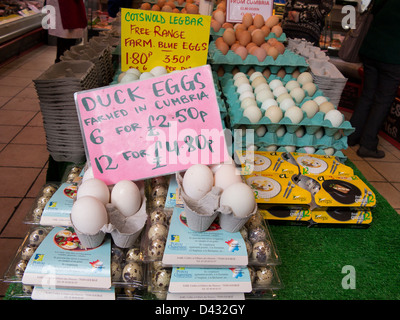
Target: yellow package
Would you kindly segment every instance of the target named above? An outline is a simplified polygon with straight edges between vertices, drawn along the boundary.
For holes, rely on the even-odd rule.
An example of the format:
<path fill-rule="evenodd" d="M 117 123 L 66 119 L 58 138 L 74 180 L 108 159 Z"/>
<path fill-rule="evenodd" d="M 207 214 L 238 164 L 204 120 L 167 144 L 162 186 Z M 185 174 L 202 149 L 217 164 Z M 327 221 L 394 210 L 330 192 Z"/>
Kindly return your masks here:
<path fill-rule="evenodd" d="M 311 217 L 311 211 L 308 207 L 290 206 L 282 206 L 278 205 L 272 206 L 267 206 L 263 209 L 260 209 L 262 205 L 259 206 L 259 211 L 264 219 L 271 220 L 290 221 L 305 222 L 310 221 Z"/>
<path fill-rule="evenodd" d="M 312 220 L 316 223 L 333 224 L 346 224 L 367 225 L 371 224 L 372 220 L 372 214 L 369 208 L 365 209 L 357 208 L 337 208 L 334 207 L 330 208 L 324 208 L 326 209 L 319 208 L 315 210 L 311 211 Z"/>

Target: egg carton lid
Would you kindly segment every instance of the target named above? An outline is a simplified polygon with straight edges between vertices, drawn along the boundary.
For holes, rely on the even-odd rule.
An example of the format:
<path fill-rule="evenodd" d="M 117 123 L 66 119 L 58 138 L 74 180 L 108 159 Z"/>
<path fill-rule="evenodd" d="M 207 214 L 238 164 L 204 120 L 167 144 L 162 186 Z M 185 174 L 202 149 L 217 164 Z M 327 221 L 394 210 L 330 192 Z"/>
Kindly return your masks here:
<path fill-rule="evenodd" d="M 95 67 L 93 63 L 89 61 L 83 60 L 79 60 L 75 61 L 63 61 L 56 63 L 51 66 L 43 73 L 39 77 L 33 81 L 38 84 L 44 83 L 48 83 L 53 81 L 64 80 L 77 81 L 84 82 L 88 75 L 93 71 Z"/>

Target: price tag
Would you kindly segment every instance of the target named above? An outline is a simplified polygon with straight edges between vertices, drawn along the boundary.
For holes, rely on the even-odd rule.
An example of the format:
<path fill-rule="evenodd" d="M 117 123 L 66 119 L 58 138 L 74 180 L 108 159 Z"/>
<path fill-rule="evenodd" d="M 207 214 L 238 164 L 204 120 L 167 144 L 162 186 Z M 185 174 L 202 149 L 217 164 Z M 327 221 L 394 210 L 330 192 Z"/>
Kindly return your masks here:
<path fill-rule="evenodd" d="M 91 164 L 94 176 L 109 184 L 113 184 L 123 179 L 140 180 L 184 170 L 197 163 L 208 164 L 219 163 L 230 159 L 227 148 L 214 86 L 211 67 L 208 65 L 127 84 L 109 86 L 75 93 L 75 99 L 87 157 Z"/>
<path fill-rule="evenodd" d="M 273 9 L 274 3 L 272 0 L 227 0 L 226 21 L 232 23 L 241 23 L 243 15 L 247 13 L 251 13 L 253 17 L 258 14 L 261 14 L 266 21 L 273 13 Z"/>
<path fill-rule="evenodd" d="M 121 70 L 125 71 L 131 68 L 136 68 L 142 72 L 147 72 L 157 66 L 165 66 L 168 71 L 181 70 L 201 66 L 207 64 L 207 56 L 209 39 L 211 16 L 192 14 L 172 13 L 143 10 L 129 9 L 121 8 Z"/>

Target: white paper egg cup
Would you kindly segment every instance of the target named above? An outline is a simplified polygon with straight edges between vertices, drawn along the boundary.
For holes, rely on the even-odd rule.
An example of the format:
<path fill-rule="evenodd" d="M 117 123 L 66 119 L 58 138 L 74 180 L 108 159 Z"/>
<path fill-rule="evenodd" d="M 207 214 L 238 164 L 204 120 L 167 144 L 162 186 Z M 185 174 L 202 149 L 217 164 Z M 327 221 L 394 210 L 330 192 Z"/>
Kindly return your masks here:
<path fill-rule="evenodd" d="M 247 216 L 242 218 L 236 217 L 232 211 L 230 207 L 225 206 L 221 206 L 218 211 L 219 211 L 219 221 L 220 227 L 224 230 L 228 232 L 232 232 L 233 233 L 239 231 L 252 216 L 257 213 L 258 208 L 257 204 L 256 204 L 253 211 Z"/>
<path fill-rule="evenodd" d="M 81 232 L 73 225 L 75 232 L 77 235 L 82 246 L 88 249 L 95 248 L 102 244 L 106 234 L 105 232 L 101 230 L 97 233 L 93 235 L 87 234 Z"/>
<path fill-rule="evenodd" d="M 181 196 L 185 213 L 186 214 L 187 224 L 189 228 L 195 231 L 202 232 L 207 230 L 216 218 L 218 215 L 219 200 L 222 189 L 218 187 L 213 187 L 204 197 L 199 200 L 195 200 L 189 197 L 184 191 L 182 186 L 183 178 L 181 173 L 176 173 L 176 179 L 178 184 L 179 192 Z"/>

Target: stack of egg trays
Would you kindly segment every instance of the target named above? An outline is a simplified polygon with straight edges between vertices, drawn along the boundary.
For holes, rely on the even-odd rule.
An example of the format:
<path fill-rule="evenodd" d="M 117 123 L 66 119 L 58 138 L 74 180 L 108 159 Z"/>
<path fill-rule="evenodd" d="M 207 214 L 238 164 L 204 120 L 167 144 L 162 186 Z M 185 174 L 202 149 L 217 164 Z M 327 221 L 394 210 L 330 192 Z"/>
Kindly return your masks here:
<path fill-rule="evenodd" d="M 243 65 L 254 66 L 258 66 L 269 67 L 272 73 L 277 73 L 279 69 L 284 68 L 287 73 L 292 73 L 297 67 L 300 70 L 307 69 L 308 65 L 304 57 L 298 55 L 287 49 L 274 60 L 271 56 L 267 56 L 263 61 L 259 61 L 256 56 L 249 54 L 244 60 L 238 55 L 231 50 L 229 50 L 227 54 L 223 55 L 221 51 L 217 49 L 215 45 L 215 40 L 209 44 L 209 59 L 212 64 L 218 64 L 238 66 Z"/>
<path fill-rule="evenodd" d="M 324 113 L 319 112 L 311 119 L 306 116 L 305 112 L 303 112 L 303 120 L 297 124 L 293 124 L 289 118 L 283 117 L 279 123 L 272 123 L 268 118 L 264 117 L 257 123 L 251 123 L 248 118 L 243 116 L 243 110 L 240 106 L 239 96 L 233 83 L 233 76 L 229 73 L 225 73 L 220 80 L 223 93 L 227 98 L 228 112 L 230 120 L 231 129 L 235 129 L 243 126 L 250 129 L 255 129 L 264 124 L 267 128 L 267 133 L 262 137 L 254 136 L 256 146 L 262 148 L 272 144 L 276 145 L 285 146 L 293 145 L 299 147 L 312 146 L 316 148 L 323 148 L 332 147 L 338 150 L 347 149 L 347 136 L 351 134 L 354 130 L 349 121 L 345 121 L 338 127 L 334 127 L 329 120 L 324 120 Z M 275 79 L 279 79 L 285 84 L 291 80 L 295 80 L 289 73 L 282 79 L 273 74 L 266 80 L 268 83 Z M 317 89 L 312 97 L 306 96 L 301 103 L 295 103 L 299 107 L 307 101 L 323 95 L 323 91 Z M 276 136 L 276 132 L 281 125 L 285 127 L 286 133 L 281 137 Z M 303 137 L 298 138 L 295 133 L 300 127 L 304 127 L 305 133 Z M 315 134 L 321 127 L 324 131 L 324 135 L 320 139 L 316 139 Z M 335 139 L 334 136 L 340 129 L 343 136 L 339 139 Z M 258 106 L 261 107 L 261 103 L 257 102 Z M 261 110 L 264 116 L 265 111 Z"/>
<path fill-rule="evenodd" d="M 51 66 L 42 74 L 38 78 L 33 80 L 38 97 L 43 119 L 43 124 L 46 132 L 47 148 L 50 154 L 56 161 L 78 163 L 84 161 L 85 157 L 85 150 L 82 138 L 80 125 L 74 98 L 74 92 L 92 89 L 97 87 L 97 75 L 94 64 L 91 61 L 81 61 L 62 61 Z"/>

